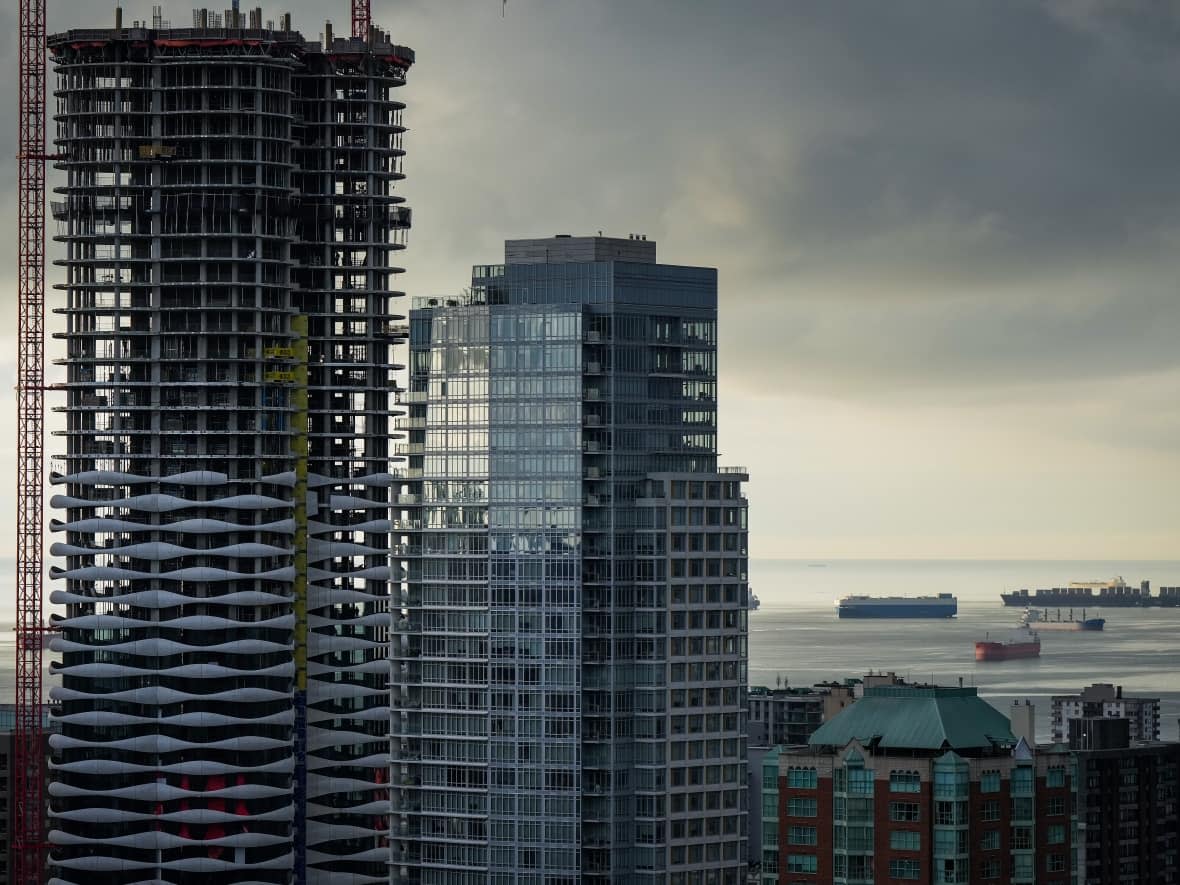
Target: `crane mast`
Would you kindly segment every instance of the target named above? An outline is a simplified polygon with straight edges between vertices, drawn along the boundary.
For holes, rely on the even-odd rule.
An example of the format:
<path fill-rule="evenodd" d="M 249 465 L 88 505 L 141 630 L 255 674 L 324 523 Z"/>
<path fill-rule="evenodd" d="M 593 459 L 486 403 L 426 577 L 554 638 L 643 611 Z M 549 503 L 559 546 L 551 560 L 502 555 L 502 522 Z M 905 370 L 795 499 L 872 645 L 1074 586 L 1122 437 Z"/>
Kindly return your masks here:
<path fill-rule="evenodd" d="M 45 862 L 42 723 L 42 587 L 44 368 L 46 93 L 46 33 L 45 0 L 19 0 L 18 303 L 17 463 L 16 637 L 16 665 L 13 806 L 12 833 L 14 848 L 13 882 L 23 885 L 40 885 Z"/>
<path fill-rule="evenodd" d="M 352 36 L 367 40 L 371 24 L 371 0 L 351 0 Z"/>

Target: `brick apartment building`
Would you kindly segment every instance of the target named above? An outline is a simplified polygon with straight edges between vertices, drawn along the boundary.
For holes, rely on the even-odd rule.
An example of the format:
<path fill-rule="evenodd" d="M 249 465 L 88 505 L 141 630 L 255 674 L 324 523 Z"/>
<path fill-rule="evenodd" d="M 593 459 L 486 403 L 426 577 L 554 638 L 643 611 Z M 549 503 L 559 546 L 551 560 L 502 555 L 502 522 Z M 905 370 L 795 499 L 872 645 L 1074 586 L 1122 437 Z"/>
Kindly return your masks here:
<path fill-rule="evenodd" d="M 1038 752 L 1011 733 L 1008 719 L 977 696 L 975 688 L 891 685 L 866 687 L 863 698 L 816 730 L 807 747 L 780 754 L 778 880 L 782 885 L 888 883 L 980 883 L 984 885 L 1070 885 L 1073 825 L 1071 819 L 1071 755 L 1062 744 Z"/>

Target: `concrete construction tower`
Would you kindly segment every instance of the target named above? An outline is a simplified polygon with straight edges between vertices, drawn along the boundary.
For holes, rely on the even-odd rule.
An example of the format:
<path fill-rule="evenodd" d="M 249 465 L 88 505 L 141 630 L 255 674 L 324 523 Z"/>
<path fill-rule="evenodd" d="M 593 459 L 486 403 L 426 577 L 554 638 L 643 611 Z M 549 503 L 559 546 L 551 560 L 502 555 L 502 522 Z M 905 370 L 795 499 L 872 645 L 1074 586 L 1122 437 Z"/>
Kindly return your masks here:
<path fill-rule="evenodd" d="M 235 6 L 232 13 L 194 12 L 192 27 L 173 27 L 162 20 L 56 34 L 49 41 L 56 72 L 56 150 L 63 181 L 52 206 L 65 276 L 59 337 L 67 347 L 64 455 L 54 464 L 54 569 L 59 686 L 51 692 L 60 733 L 52 738 L 50 869 L 55 885 L 387 882 L 389 821 L 387 656 L 391 590 L 389 506 L 401 479 L 390 467 L 390 419 L 398 403 L 392 349 L 407 333 L 391 290 L 411 215 L 393 189 L 402 176 L 402 104 L 393 98 L 415 56 L 375 28 L 366 37 L 307 41 L 284 14 L 276 25 Z"/>

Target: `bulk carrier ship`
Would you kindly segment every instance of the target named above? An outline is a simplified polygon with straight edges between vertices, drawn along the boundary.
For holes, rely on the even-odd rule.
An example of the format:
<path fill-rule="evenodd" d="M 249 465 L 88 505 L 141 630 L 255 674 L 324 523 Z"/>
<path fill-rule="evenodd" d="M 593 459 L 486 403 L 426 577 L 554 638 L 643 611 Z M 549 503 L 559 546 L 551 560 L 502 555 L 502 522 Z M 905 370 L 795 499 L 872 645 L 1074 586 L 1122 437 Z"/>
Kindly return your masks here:
<path fill-rule="evenodd" d="M 975 642 L 975 657 L 977 661 L 988 661 L 1005 660 L 1040 657 L 1040 640 L 1038 634 L 1027 627 L 1004 639 L 992 640 L 989 635 L 985 635 L 985 640 Z"/>
<path fill-rule="evenodd" d="M 1087 618 L 1084 609 L 1081 618 L 1075 618 L 1071 608 L 1068 617 L 1064 619 L 1060 610 L 1056 611 L 1056 618 L 1051 618 L 1047 610 L 1027 609 L 1021 619 L 1021 625 L 1041 631 L 1075 631 L 1095 632 L 1104 630 L 1105 618 Z"/>

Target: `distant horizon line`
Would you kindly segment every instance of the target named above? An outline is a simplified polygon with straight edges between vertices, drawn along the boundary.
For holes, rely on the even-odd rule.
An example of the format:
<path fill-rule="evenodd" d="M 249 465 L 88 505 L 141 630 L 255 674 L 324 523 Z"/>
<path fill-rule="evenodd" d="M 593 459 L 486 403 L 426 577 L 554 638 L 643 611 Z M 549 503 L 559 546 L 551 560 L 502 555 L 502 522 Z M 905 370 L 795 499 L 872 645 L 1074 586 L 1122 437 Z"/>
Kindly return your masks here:
<path fill-rule="evenodd" d="M 923 556 L 876 557 L 870 556 L 802 557 L 759 556 L 751 554 L 749 559 L 764 561 L 795 562 L 822 565 L 839 562 L 974 562 L 987 563 L 1010 562 L 1059 563 L 1134 563 L 1138 564 L 1163 563 L 1180 563 L 1180 558 L 1137 558 L 1133 557 L 1089 559 L 1085 558 L 1053 557 L 971 557 L 949 556 L 945 557 Z"/>

